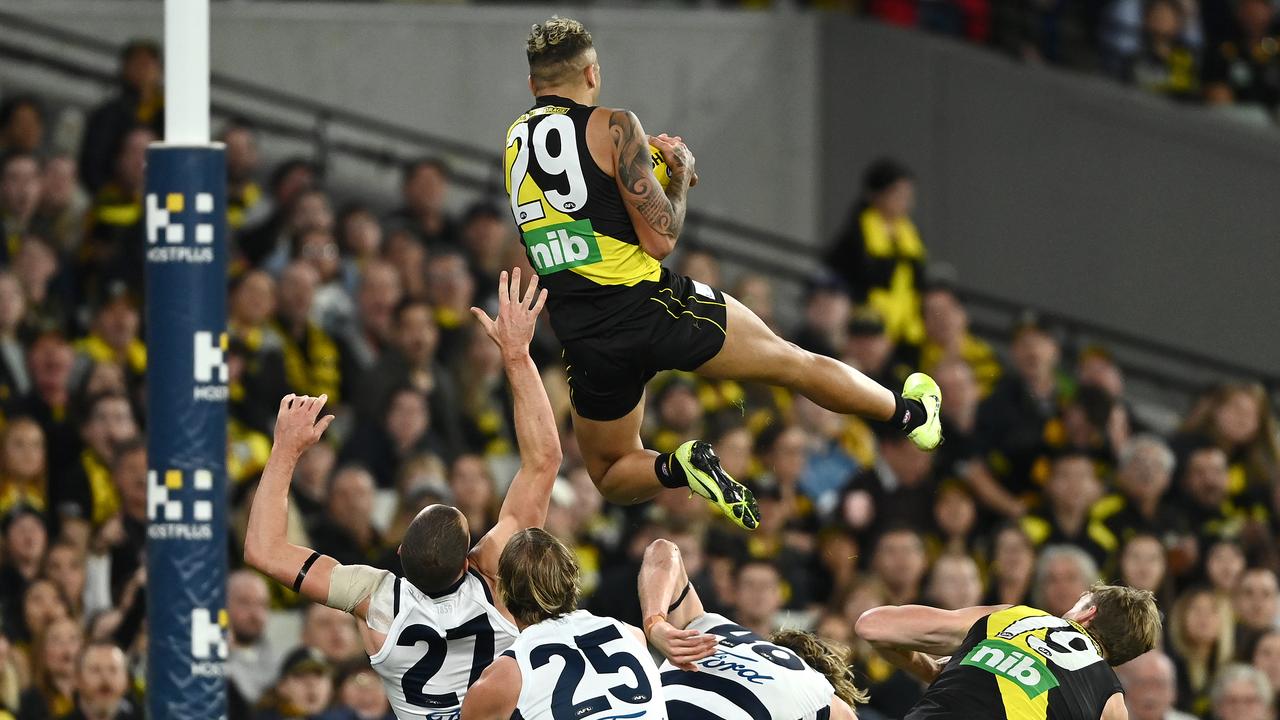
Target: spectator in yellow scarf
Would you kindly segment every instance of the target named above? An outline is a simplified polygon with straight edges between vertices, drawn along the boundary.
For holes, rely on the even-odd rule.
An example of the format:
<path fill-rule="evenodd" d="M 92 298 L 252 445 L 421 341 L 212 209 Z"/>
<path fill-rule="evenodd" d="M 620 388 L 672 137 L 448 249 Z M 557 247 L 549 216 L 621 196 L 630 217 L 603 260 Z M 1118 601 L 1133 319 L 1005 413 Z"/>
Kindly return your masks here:
<path fill-rule="evenodd" d="M 889 337 L 896 342 L 917 345 L 925 339 L 921 312 L 921 296 L 926 250 L 910 214 L 915 204 L 915 183 L 911 171 L 896 160 L 883 158 L 872 163 L 865 173 L 862 194 L 848 220 L 849 224 L 836 239 L 826 257 L 830 269 L 841 277 L 853 291 L 855 302 L 875 308 L 883 318 Z"/>

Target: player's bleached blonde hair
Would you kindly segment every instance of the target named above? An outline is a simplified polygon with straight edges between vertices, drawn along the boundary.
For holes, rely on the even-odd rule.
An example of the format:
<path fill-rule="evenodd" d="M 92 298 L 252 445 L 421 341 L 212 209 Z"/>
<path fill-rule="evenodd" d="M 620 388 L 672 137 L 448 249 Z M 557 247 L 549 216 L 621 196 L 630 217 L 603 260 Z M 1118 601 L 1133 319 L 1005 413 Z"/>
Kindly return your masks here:
<path fill-rule="evenodd" d="M 526 48 L 531 77 L 537 87 L 557 84 L 582 68 L 582 55 L 593 48 L 592 36 L 578 20 L 554 16 L 542 23 L 532 25 Z"/>
<path fill-rule="evenodd" d="M 541 528 L 528 528 L 513 535 L 502 552 L 499 561 L 498 590 L 505 606 L 515 619 L 527 627 L 545 620 L 558 618 L 575 610 L 579 593 L 578 580 L 580 567 L 574 554 L 555 537 Z"/>

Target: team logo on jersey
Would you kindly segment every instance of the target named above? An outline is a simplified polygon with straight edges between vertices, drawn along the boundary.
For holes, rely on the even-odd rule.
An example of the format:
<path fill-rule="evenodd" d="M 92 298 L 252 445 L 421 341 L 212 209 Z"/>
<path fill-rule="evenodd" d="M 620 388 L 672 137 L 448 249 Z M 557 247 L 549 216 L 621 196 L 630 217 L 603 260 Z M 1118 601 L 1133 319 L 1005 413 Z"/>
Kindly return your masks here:
<path fill-rule="evenodd" d="M 544 275 L 572 268 L 601 262 L 602 256 L 591 222 L 585 219 L 570 222 L 546 226 L 523 233 L 526 248 L 531 262 L 539 274 Z"/>
<path fill-rule="evenodd" d="M 998 639 L 990 638 L 975 645 L 960 664 L 978 668 L 1009 680 L 1026 693 L 1029 698 L 1034 698 L 1059 685 L 1058 680 L 1043 662 L 1024 649 Z"/>

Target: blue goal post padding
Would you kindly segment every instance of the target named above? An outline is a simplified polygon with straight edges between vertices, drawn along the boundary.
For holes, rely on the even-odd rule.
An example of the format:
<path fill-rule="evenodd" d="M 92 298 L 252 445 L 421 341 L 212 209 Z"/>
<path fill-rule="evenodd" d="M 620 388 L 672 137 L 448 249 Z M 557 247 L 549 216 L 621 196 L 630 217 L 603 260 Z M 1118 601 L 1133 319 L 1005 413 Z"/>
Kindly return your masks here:
<path fill-rule="evenodd" d="M 225 589 L 227 570 L 226 476 L 228 367 L 224 354 L 227 346 L 227 266 L 225 153 L 221 145 L 175 146 L 156 144 L 148 149 L 144 199 L 146 304 L 148 465 L 147 596 L 149 637 L 147 667 L 147 707 L 149 718 L 208 720 L 226 717 L 225 663 L 228 647 Z"/>

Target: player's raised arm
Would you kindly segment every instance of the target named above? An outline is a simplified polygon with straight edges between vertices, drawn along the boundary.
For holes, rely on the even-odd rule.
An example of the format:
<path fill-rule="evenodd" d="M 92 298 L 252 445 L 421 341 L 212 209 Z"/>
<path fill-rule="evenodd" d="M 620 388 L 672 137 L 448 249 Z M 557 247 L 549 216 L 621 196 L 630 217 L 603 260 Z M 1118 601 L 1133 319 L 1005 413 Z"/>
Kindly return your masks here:
<path fill-rule="evenodd" d="M 682 142 L 664 136 L 652 137 L 646 135 L 637 117 L 628 110 L 615 110 L 609 115 L 608 124 L 615 167 L 615 180 L 643 250 L 655 259 L 662 260 L 673 251 L 684 224 L 687 192 L 694 176 L 694 156 Z M 659 149 L 670 170 L 671 178 L 665 192 L 653 171 L 649 149 L 650 142 Z"/>
<path fill-rule="evenodd" d="M 339 565 L 333 558 L 287 542 L 286 538 L 289 489 L 295 467 L 302 453 L 317 442 L 334 418 L 331 414 L 317 420 L 328 396 L 312 397 L 289 394 L 281 400 L 275 427 L 272 451 L 264 469 L 252 505 L 247 528 L 244 552 L 245 562 L 284 585 L 292 588 L 314 602 L 324 603 L 328 600 L 332 570 Z"/>
<path fill-rule="evenodd" d="M 522 529 L 542 526 L 546 518 L 551 491 L 561 464 L 561 451 L 555 418 L 541 378 L 528 350 L 537 321 L 546 299 L 546 289 L 539 292 L 537 275 L 532 278 L 525 293 L 521 296 L 521 270 L 515 267 L 509 275 L 504 271 L 499 279 L 497 317 L 492 319 L 476 307 L 472 309 L 485 331 L 501 349 L 506 374 L 513 393 L 515 426 L 521 461 L 520 467 L 507 492 L 496 524 L 472 549 L 470 556 L 473 566 L 492 580 L 496 578 L 499 556 L 511 536 Z"/>
<path fill-rule="evenodd" d="M 638 580 L 638 585 L 645 635 L 652 644 L 677 667 L 688 670 L 698 669 L 693 663 L 714 653 L 717 641 L 716 636 L 685 628 L 691 622 L 704 614 L 704 607 L 686 572 L 678 546 L 666 539 L 657 539 L 647 547 Z"/>

